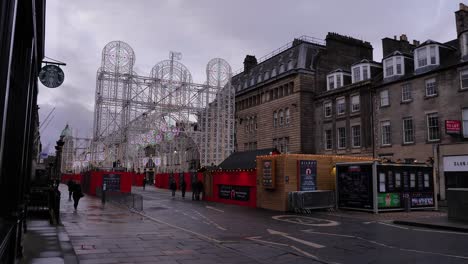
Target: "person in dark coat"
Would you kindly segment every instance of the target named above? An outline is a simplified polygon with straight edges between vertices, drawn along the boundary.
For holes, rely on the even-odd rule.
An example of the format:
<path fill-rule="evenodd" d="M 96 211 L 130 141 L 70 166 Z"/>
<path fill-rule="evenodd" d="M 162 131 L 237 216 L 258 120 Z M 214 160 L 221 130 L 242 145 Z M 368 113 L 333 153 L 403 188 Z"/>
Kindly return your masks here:
<path fill-rule="evenodd" d="M 144 177 L 142 182 L 143 190 L 145 190 L 145 188 L 147 181 L 146 177 Z"/>
<path fill-rule="evenodd" d="M 177 188 L 176 182 L 173 180 L 172 182 L 171 180 L 170 187 L 170 188 L 172 192 L 172 196 L 173 198 L 175 197 L 175 193 Z"/>
<path fill-rule="evenodd" d="M 181 194 L 182 192 L 182 198 L 185 199 L 186 185 L 185 181 L 182 181 L 180 184 Z"/>
<path fill-rule="evenodd" d="M 73 187 L 74 183 L 70 178 L 70 181 L 69 179 L 67 183 L 69 194 L 69 201 L 71 201 L 72 194 L 73 192 Z"/>
<path fill-rule="evenodd" d="M 77 207 L 80 199 L 84 196 L 82 192 L 81 185 L 77 184 L 76 183 L 73 189 L 73 195 L 74 205 L 74 209 L 77 210 Z"/>
<path fill-rule="evenodd" d="M 196 199 L 198 200 L 202 199 L 203 188 L 204 188 L 203 184 L 201 180 L 198 180 L 197 185 L 196 183 L 197 187 L 197 194 Z"/>
<path fill-rule="evenodd" d="M 196 200 L 196 198 L 198 190 L 197 182 L 195 181 L 193 182 L 192 183 L 192 200 Z"/>

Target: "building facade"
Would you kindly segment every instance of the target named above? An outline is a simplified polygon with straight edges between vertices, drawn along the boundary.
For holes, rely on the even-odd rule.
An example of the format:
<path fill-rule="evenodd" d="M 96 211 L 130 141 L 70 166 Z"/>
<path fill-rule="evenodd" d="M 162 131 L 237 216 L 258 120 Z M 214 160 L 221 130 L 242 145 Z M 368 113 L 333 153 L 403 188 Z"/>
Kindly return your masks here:
<path fill-rule="evenodd" d="M 249 55 L 245 58 L 243 71 L 233 77 L 232 84 L 236 91 L 236 151 L 243 151 L 267 148 L 275 148 L 284 153 L 316 153 L 316 122 L 314 114 L 316 96 L 327 86 L 326 77 L 331 71 L 343 66 L 349 67 L 354 63 L 362 59 L 372 59 L 372 47 L 370 43 L 334 33 L 328 33 L 325 42 L 314 39 L 303 37 L 297 39 L 262 59 L 259 63 L 255 57 Z"/>
<path fill-rule="evenodd" d="M 61 173 L 72 173 L 74 169 L 75 148 L 74 144 L 74 140 L 71 127 L 67 124 L 63 130 L 62 131 L 60 137 L 64 142 L 64 144 L 62 150 L 61 165 L 60 170 L 61 168 Z"/>
<path fill-rule="evenodd" d="M 440 189 L 440 198 L 445 200 L 446 181 L 454 181 L 450 176 L 447 180 L 443 167 L 444 158 L 453 155 L 468 156 L 468 8 L 461 3 L 460 10 L 456 12 L 457 30 L 457 38 L 451 41 L 443 43 L 431 40 L 420 43 L 416 40 L 411 45 L 403 34 L 400 40 L 383 39 L 383 81 L 375 86 L 374 107 L 374 131 L 375 155 L 396 162 L 435 162 L 437 184 Z M 467 181 L 457 187 L 468 187 Z"/>

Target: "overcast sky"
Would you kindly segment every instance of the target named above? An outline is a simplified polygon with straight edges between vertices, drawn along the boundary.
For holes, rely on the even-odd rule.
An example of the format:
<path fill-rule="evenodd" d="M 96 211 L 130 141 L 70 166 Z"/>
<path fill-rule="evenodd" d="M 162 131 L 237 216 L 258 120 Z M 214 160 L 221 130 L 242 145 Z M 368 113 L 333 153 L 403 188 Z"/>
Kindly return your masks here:
<path fill-rule="evenodd" d="M 101 51 L 109 41 L 120 40 L 129 43 L 136 55 L 135 70 L 140 75 L 148 75 L 152 67 L 159 61 L 168 59 L 169 50 L 183 53 L 181 62 L 188 67 L 197 83 L 205 82 L 205 68 L 208 61 L 216 57 L 224 58 L 230 63 L 234 71 L 240 68 L 246 54 L 255 55 L 259 58 L 302 35 L 325 39 L 327 32 L 335 32 L 371 42 L 374 48 L 374 60 L 381 61 L 381 38 L 406 34 L 410 42 L 414 39 L 422 41 L 429 39 L 445 42 L 456 38 L 454 11 L 458 10 L 458 0 L 430 0 L 420 1 L 398 0 L 386 1 L 364 0 L 315 0 L 278 1 L 274 0 L 195 0 L 81 0 L 77 1 L 47 0 L 46 37 L 46 56 L 65 62 L 67 66 L 63 67 L 65 78 L 64 84 L 55 90 L 40 86 L 38 103 L 40 107 L 40 121 L 44 120 L 52 108 L 56 107 L 52 120 L 49 125 L 41 130 L 41 134 L 44 151 L 52 151 L 59 134 L 67 122 L 72 126 L 76 137 L 92 136 L 96 72 L 101 62 Z"/>

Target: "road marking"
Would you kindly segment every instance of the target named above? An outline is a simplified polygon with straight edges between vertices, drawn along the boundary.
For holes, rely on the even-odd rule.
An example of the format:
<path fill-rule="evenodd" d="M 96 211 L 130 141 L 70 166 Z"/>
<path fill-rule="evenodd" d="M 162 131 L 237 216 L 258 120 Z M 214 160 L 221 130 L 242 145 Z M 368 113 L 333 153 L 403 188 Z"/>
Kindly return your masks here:
<path fill-rule="evenodd" d="M 385 244 L 375 241 L 366 239 L 358 236 L 344 235 L 340 234 L 328 233 L 316 232 L 308 230 L 303 230 L 304 232 L 318 234 L 324 235 L 335 236 L 345 237 L 352 238 L 364 241 L 384 247 L 392 249 L 394 249 L 402 251 L 413 252 L 423 254 L 435 255 L 454 258 L 464 259 L 468 259 L 468 257 L 466 256 L 462 256 L 445 254 L 441 253 L 424 251 L 411 249 L 401 248 Z"/>
<path fill-rule="evenodd" d="M 314 231 L 310 229 L 308 230 L 301 230 L 301 231 L 309 233 L 324 235 L 334 236 L 341 237 L 352 238 L 356 238 L 356 236 L 349 235 L 337 234 L 332 233 L 318 232 Z"/>
<path fill-rule="evenodd" d="M 216 243 L 221 243 L 221 241 L 202 234 L 196 232 L 182 227 L 177 226 L 155 218 L 145 214 L 132 209 L 131 211 L 134 213 L 138 214 L 147 218 L 155 222 L 169 226 L 183 231 L 189 233 L 193 234 L 197 236 Z"/>
<path fill-rule="evenodd" d="M 300 243 L 311 247 L 318 248 L 323 248 L 326 246 L 315 243 L 304 240 L 290 236 L 286 233 L 269 229 L 266 230 L 272 235 L 277 235 L 282 236 L 289 239 Z"/>
<path fill-rule="evenodd" d="M 442 233 L 451 234 L 464 235 L 468 235 L 468 233 L 459 232 L 449 231 L 437 230 L 421 229 L 417 228 L 413 228 L 412 230 L 417 231 L 427 232 Z"/>
<path fill-rule="evenodd" d="M 376 222 L 382 225 L 384 225 L 397 228 L 407 230 L 410 228 L 403 227 L 396 225 L 388 223 L 380 222 Z"/>
<path fill-rule="evenodd" d="M 275 245 L 284 246 L 288 246 L 290 245 L 286 244 L 274 242 L 263 240 L 259 239 L 262 237 L 260 236 L 256 236 L 258 237 L 247 237 L 246 239 L 258 242 L 266 243 Z"/>
<path fill-rule="evenodd" d="M 318 256 L 317 258 L 316 256 L 302 250 L 294 246 L 289 246 L 292 248 L 306 256 L 307 256 L 314 259 L 318 260 Z"/>
<path fill-rule="evenodd" d="M 224 211 L 211 206 L 206 206 L 206 208 L 214 210 L 219 212 L 224 213 Z"/>
<path fill-rule="evenodd" d="M 367 225 L 373 223 L 374 223 L 374 221 L 369 221 L 371 222 L 364 222 L 362 223 Z"/>
<path fill-rule="evenodd" d="M 340 224 L 336 221 L 328 220 L 329 219 L 324 219 L 309 217 L 294 215 L 279 215 L 271 217 L 273 218 L 273 219 L 290 223 L 306 225 L 313 226 L 319 226 L 323 227 L 328 226 L 336 226 Z"/>
<path fill-rule="evenodd" d="M 205 216 L 199 212 L 195 210 L 192 209 L 193 211 L 208 222 L 207 224 L 211 224 L 215 226 L 217 228 L 223 231 L 226 231 L 227 229 L 219 225 L 209 218 Z M 206 223 L 205 220 L 204 222 Z"/>

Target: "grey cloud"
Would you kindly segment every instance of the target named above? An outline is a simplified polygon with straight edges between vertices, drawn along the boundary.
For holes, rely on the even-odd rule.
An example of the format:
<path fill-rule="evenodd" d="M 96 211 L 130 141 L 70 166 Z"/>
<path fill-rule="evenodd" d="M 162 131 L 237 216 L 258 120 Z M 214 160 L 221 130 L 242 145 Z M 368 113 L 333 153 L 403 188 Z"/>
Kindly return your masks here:
<path fill-rule="evenodd" d="M 300 0 L 293 1 L 265 0 L 252 1 L 246 0 L 229 1 L 209 0 L 169 0 L 163 1 L 139 0 L 85 0 L 75 1 L 47 0 L 46 55 L 66 62 L 64 69 L 66 76 L 63 86 L 54 90 L 41 87 L 39 97 L 41 116 L 45 116 L 47 107 L 56 105 L 59 113 L 55 118 L 56 126 L 50 125 L 47 131 L 55 129 L 55 133 L 47 132 L 43 134 L 43 142 L 54 142 L 67 120 L 72 123 L 75 119 L 80 120 L 74 126 L 91 131 L 92 127 L 96 70 L 100 67 L 102 49 L 109 41 L 122 40 L 131 45 L 136 54 L 136 72 L 141 75 L 148 75 L 152 67 L 158 62 L 167 58 L 170 50 L 183 52 L 182 62 L 190 69 L 195 81 L 201 83 L 205 81 L 205 65 L 211 58 L 218 57 L 226 59 L 234 70 L 241 68 L 244 57 L 248 53 L 260 57 L 276 49 L 300 35 L 307 35 L 322 39 L 331 31 L 370 41 L 374 48 L 374 59 L 381 60 L 381 39 L 405 33 L 409 39 L 448 41 L 456 37 L 454 13 L 458 7 L 458 2 L 438 0 L 416 1 L 399 0 L 391 1 L 358 0 L 354 1 L 322 0 L 318 1 Z"/>

